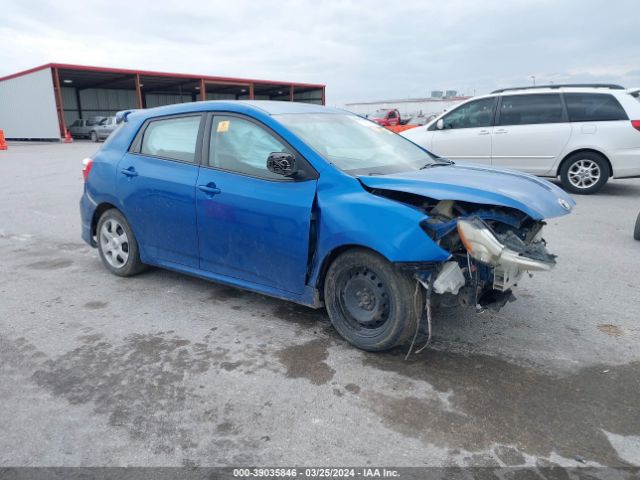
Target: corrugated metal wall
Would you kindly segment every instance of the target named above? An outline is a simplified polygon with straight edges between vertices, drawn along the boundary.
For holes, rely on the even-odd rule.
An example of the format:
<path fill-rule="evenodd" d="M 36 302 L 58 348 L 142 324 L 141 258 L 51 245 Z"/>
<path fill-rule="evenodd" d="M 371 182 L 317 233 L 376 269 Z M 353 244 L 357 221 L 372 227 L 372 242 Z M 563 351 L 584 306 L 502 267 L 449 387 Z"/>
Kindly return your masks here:
<path fill-rule="evenodd" d="M 192 96 L 189 94 L 145 94 L 146 103 L 146 107 L 149 108 L 179 103 L 187 103 L 192 101 Z"/>
<path fill-rule="evenodd" d="M 0 82 L 0 129 L 3 129 L 7 138 L 42 139 L 59 139 L 60 136 L 51 69 L 42 70 Z"/>
<path fill-rule="evenodd" d="M 80 111 L 83 119 L 95 116 L 110 116 L 121 110 L 137 108 L 137 100 L 135 91 L 131 90 L 107 89 L 84 89 L 79 91 L 80 103 L 81 109 L 78 109 L 77 97 L 75 89 L 71 87 L 63 87 L 62 92 L 65 115 L 65 121 L 68 126 L 80 117 Z"/>
<path fill-rule="evenodd" d="M 299 102 L 303 102 L 321 105 L 322 103 L 322 90 L 318 89 L 306 92 L 297 93 L 294 88 L 294 101 Z"/>

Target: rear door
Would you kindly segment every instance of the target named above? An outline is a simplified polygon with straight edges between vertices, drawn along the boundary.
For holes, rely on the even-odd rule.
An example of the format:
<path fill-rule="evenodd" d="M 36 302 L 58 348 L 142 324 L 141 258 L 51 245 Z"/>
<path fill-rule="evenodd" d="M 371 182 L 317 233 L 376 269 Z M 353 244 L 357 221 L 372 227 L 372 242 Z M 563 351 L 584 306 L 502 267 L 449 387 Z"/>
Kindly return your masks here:
<path fill-rule="evenodd" d="M 489 97 L 468 102 L 458 107 L 443 117 L 443 128 L 438 130 L 436 122 L 428 128 L 433 134 L 431 145 L 431 150 L 438 155 L 455 160 L 462 160 L 485 164 L 491 164 L 491 135 L 493 119 L 497 97 Z"/>
<path fill-rule="evenodd" d="M 567 144 L 571 135 L 571 125 L 568 120 L 562 99 L 559 93 L 544 94 L 506 95 L 501 97 L 492 138 L 492 162 L 494 166 L 510 168 L 534 174 L 542 175 L 550 171 Z"/>
<path fill-rule="evenodd" d="M 203 161 L 196 188 L 200 265 L 201 269 L 245 281 L 259 284 L 298 294 L 304 291 L 308 263 L 311 214 L 316 191 L 316 175 L 314 170 L 281 138 L 263 125 L 247 117 L 228 114 L 211 116 L 208 151 Z M 302 178 L 293 179 L 272 173 L 266 168 L 267 156 L 273 152 L 293 153 L 300 167 L 308 173 Z"/>
<path fill-rule="evenodd" d="M 198 250 L 195 199 L 195 186 L 199 169 L 199 148 L 203 125 L 201 113 L 177 116 L 155 118 L 146 122 L 131 148 L 118 164 L 117 190 L 125 216 L 129 221 L 144 252 L 153 259 L 173 263 L 198 268 Z"/>

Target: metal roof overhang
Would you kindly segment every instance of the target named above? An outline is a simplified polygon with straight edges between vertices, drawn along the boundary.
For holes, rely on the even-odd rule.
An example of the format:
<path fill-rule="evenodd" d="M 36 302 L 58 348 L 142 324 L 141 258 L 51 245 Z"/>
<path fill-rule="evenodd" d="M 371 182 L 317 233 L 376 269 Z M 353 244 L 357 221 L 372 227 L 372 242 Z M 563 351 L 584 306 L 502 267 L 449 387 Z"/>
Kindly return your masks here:
<path fill-rule="evenodd" d="M 0 81 L 6 80 L 48 68 L 57 69 L 60 77 L 61 86 L 72 86 L 79 89 L 94 88 L 129 89 L 135 88 L 135 78 L 138 74 L 141 83 L 146 91 L 173 91 L 178 88 L 197 90 L 195 86 L 200 86 L 200 82 L 204 81 L 207 85 L 215 84 L 217 89 L 232 88 L 233 86 L 252 85 L 262 93 L 275 93 L 280 90 L 289 88 L 293 85 L 295 92 L 301 92 L 325 88 L 324 84 L 315 84 L 241 78 L 162 72 L 130 69 L 111 68 L 55 63 L 51 63 L 3 77 L 0 77 Z M 210 87 L 206 89 L 211 93 Z"/>

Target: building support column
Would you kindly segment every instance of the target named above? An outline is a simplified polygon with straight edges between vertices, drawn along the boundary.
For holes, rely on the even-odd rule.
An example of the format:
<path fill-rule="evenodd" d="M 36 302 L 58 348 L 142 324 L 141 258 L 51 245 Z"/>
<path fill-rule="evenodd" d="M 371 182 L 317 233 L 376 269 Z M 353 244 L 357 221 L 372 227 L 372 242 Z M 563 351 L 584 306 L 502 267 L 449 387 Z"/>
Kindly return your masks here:
<path fill-rule="evenodd" d="M 206 101 L 207 97 L 206 96 L 206 84 L 203 78 L 201 78 L 200 81 L 200 100 L 202 101 Z"/>
<path fill-rule="evenodd" d="M 137 108 L 140 109 L 144 108 L 143 103 L 142 93 L 139 74 L 135 74 L 135 85 L 137 101 Z"/>
<path fill-rule="evenodd" d="M 254 83 L 252 82 L 250 82 L 249 87 L 249 98 L 250 100 L 254 100 Z"/>
<path fill-rule="evenodd" d="M 294 85 L 290 85 L 289 100 L 293 102 L 294 100 Z"/>
<path fill-rule="evenodd" d="M 82 119 L 83 118 L 81 102 L 80 93 L 79 89 L 77 87 L 73 90 L 75 90 L 75 94 L 77 106 L 78 114 L 80 119 Z"/>
<path fill-rule="evenodd" d="M 326 103 L 325 91 L 326 87 L 324 85 L 322 88 L 322 94 L 321 99 L 322 97 L 322 103 L 320 104 L 325 105 Z"/>
<path fill-rule="evenodd" d="M 53 68 L 52 72 L 54 85 L 54 91 L 60 131 L 61 137 L 64 137 L 66 133 L 66 124 L 64 116 L 64 108 L 61 89 L 59 76 L 59 72 L 57 68 Z"/>

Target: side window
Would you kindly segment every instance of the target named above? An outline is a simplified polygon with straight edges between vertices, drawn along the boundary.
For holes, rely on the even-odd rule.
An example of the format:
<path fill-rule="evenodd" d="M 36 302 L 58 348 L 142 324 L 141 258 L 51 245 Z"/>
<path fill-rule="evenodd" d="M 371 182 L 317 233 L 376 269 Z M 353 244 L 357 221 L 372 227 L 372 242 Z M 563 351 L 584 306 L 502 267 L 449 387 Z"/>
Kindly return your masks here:
<path fill-rule="evenodd" d="M 566 93 L 565 96 L 570 121 L 575 122 L 627 120 L 628 120 L 626 113 L 616 98 L 609 94 L 571 93 Z"/>
<path fill-rule="evenodd" d="M 391 111 L 388 116 L 389 119 L 395 119 L 396 117 L 396 113 L 395 111 Z"/>
<path fill-rule="evenodd" d="M 253 176 L 282 180 L 282 176 L 269 171 L 266 166 L 268 155 L 274 152 L 284 152 L 293 153 L 269 132 L 260 126 L 250 121 L 236 117 L 226 116 L 215 116 L 212 125 L 208 164 L 213 167 Z"/>
<path fill-rule="evenodd" d="M 81 126 L 81 120 L 77 120 L 73 122 L 74 123 L 70 125 L 70 127 L 74 127 Z"/>
<path fill-rule="evenodd" d="M 532 95 L 507 95 L 503 96 L 499 114 L 499 125 L 522 125 L 533 124 L 556 123 L 563 122 L 563 105 L 559 94 L 534 94 Z"/>
<path fill-rule="evenodd" d="M 483 127 L 489 127 L 492 123 L 493 113 L 497 99 L 497 97 L 490 97 L 469 102 L 459 107 L 443 117 L 444 129 L 478 128 Z"/>
<path fill-rule="evenodd" d="M 195 156 L 198 133 L 201 119 L 201 115 L 195 116 L 163 119 L 151 121 L 144 132 L 141 147 L 141 153 L 147 155 L 156 156 L 188 162 L 195 162 Z"/>

